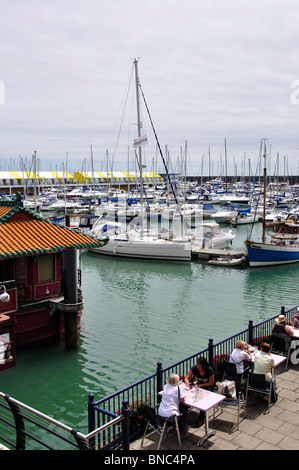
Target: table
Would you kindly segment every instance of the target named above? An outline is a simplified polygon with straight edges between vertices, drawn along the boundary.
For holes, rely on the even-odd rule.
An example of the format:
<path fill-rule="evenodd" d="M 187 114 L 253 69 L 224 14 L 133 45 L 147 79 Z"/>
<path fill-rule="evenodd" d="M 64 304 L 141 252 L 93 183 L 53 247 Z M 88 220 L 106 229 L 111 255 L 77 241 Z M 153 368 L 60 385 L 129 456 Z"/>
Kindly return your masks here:
<path fill-rule="evenodd" d="M 284 362 L 287 358 L 284 356 L 282 356 L 277 354 L 271 353 L 271 356 L 274 360 L 274 368 L 275 368 Z M 259 350 L 255 349 L 255 351 L 251 351 L 252 357 L 252 361 L 254 364 L 255 355 L 260 352 Z"/>
<path fill-rule="evenodd" d="M 299 339 L 299 328 L 296 328 L 292 326 L 293 327 L 291 327 L 294 333 L 293 337 L 291 338 L 294 339 Z"/>
<path fill-rule="evenodd" d="M 209 429 L 209 418 L 208 413 L 210 409 L 216 406 L 226 399 L 225 396 L 217 393 L 206 390 L 203 388 L 199 388 L 199 394 L 198 399 L 195 395 L 195 388 L 193 387 L 187 391 L 186 387 L 186 383 L 179 384 L 182 391 L 185 399 L 185 405 L 205 412 L 205 433 L 203 437 L 198 441 L 197 446 L 202 445 L 204 441 L 215 434 L 216 432 L 215 430 Z M 160 395 L 164 394 L 162 390 L 159 394 Z"/>
<path fill-rule="evenodd" d="M 184 383 L 179 387 L 183 387 L 184 392 L 185 396 L 185 405 L 198 409 L 205 412 L 205 433 L 203 437 L 198 441 L 197 446 L 202 445 L 204 441 L 215 434 L 216 432 L 215 430 L 209 429 L 209 416 L 208 411 L 216 406 L 227 398 L 223 395 L 209 391 L 203 388 L 199 388 L 199 396 L 200 397 L 196 398 L 195 393 L 195 389 L 194 387 L 187 391 Z"/>
<path fill-rule="evenodd" d="M 4 314 L 0 314 L 0 322 L 2 322 L 6 321 L 10 319 L 10 316 Z"/>

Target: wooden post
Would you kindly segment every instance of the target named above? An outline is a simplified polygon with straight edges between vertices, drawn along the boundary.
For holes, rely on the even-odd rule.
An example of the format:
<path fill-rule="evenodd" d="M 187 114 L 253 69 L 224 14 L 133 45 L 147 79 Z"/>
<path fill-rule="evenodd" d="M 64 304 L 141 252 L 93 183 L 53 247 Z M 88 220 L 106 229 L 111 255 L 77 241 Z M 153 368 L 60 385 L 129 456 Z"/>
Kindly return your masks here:
<path fill-rule="evenodd" d="M 69 248 L 64 250 L 64 266 L 63 273 L 64 295 L 64 301 L 66 304 L 78 304 L 77 274 L 77 248 Z M 68 309 L 64 312 L 65 322 L 65 344 L 66 348 L 78 347 L 79 343 L 78 318 L 78 308 L 74 305 L 74 309 Z"/>

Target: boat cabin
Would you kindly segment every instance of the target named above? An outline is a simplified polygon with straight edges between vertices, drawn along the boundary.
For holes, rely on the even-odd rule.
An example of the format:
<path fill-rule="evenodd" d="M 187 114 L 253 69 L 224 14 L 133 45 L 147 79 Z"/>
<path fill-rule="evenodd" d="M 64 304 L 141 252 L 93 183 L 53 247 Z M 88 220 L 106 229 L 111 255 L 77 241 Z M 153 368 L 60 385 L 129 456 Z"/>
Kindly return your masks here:
<path fill-rule="evenodd" d="M 288 234 L 299 234 L 299 226 L 297 218 L 297 215 L 293 214 L 288 216 L 287 220 L 279 220 L 271 223 L 267 223 L 266 226 L 268 228 L 272 228 L 273 232 L 273 233 Z"/>
<path fill-rule="evenodd" d="M 273 233 L 271 237 L 271 244 L 273 244 L 283 246 L 289 246 L 293 245 L 293 246 L 297 244 L 298 236 L 298 235 L 283 233 Z"/>

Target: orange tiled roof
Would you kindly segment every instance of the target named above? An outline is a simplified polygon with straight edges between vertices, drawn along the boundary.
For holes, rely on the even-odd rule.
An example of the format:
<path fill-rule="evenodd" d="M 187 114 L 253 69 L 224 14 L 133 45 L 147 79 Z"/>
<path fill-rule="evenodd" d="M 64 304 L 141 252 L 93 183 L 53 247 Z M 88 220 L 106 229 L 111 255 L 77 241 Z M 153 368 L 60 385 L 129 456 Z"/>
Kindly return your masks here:
<path fill-rule="evenodd" d="M 105 245 L 108 240 L 99 240 L 43 219 L 30 210 L 17 206 L 12 207 L 7 207 L 5 212 L 5 207 L 0 207 L 0 259 L 11 257 L 27 256 L 35 254 L 61 251 L 65 248 L 75 247 L 78 248 L 86 248 Z M 22 217 L 26 214 L 26 218 Z"/>
<path fill-rule="evenodd" d="M 0 205 L 0 218 L 4 215 L 8 213 L 10 210 L 11 212 L 12 207 L 6 207 L 8 206 L 1 207 Z"/>

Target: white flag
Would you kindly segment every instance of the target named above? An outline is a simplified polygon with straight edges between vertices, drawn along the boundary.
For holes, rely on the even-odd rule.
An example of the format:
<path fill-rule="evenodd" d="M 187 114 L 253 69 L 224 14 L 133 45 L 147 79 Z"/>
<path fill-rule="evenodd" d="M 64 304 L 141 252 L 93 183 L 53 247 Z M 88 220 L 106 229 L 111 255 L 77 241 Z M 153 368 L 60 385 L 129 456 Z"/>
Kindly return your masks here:
<path fill-rule="evenodd" d="M 133 148 L 137 148 L 148 144 L 148 141 L 146 135 L 144 135 L 140 137 L 133 140 Z"/>

